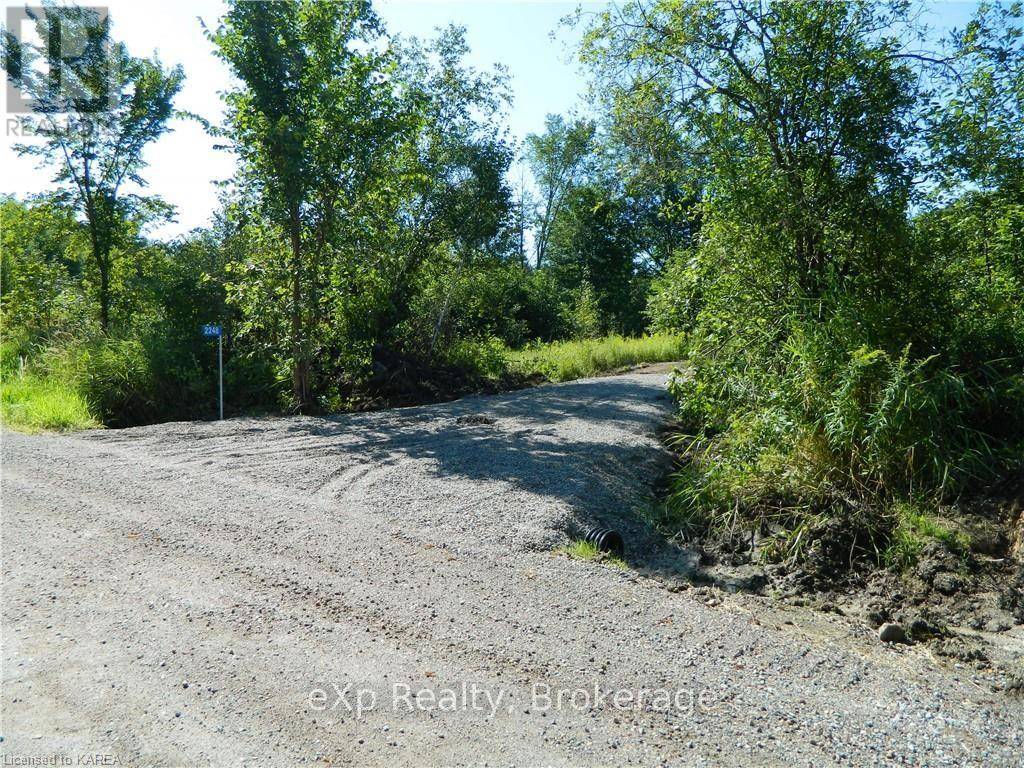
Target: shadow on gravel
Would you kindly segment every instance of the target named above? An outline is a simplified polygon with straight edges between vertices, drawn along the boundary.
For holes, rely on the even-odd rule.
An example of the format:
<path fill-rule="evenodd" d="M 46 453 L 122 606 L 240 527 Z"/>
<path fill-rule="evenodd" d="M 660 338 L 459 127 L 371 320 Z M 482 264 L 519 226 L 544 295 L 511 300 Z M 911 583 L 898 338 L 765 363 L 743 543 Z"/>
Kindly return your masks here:
<path fill-rule="evenodd" d="M 568 520 L 550 521 L 553 528 L 574 539 L 593 526 L 619 528 L 627 542 L 626 560 L 641 571 L 656 567 L 678 572 L 679 553 L 666 559 L 669 548 L 638 513 L 638 508 L 651 500 L 654 486 L 669 466 L 669 457 L 654 436 L 671 411 L 668 393 L 647 383 L 616 378 L 544 387 L 495 397 L 472 397 L 446 404 L 389 411 L 386 419 L 376 414 L 290 422 L 285 429 L 297 434 L 344 438 L 344 452 L 359 455 L 358 461 L 386 467 L 410 460 L 426 463 L 432 476 L 484 482 L 495 481 L 510 483 L 530 493 L 564 502 L 572 510 Z M 495 536 L 510 535 L 515 521 L 481 520 L 481 524 L 495 526 Z M 544 548 L 528 543 L 525 548 Z"/>

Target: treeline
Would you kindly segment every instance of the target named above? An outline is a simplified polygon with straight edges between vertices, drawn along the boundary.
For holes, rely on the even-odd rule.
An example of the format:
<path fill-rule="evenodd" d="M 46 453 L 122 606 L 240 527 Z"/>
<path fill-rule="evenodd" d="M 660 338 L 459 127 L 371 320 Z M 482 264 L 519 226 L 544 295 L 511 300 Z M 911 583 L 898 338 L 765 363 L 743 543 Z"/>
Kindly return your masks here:
<path fill-rule="evenodd" d="M 662 188 L 622 185 L 606 143 L 592 120 L 551 116 L 545 132 L 516 147 L 502 125 L 512 97 L 503 70 L 477 71 L 467 65 L 464 30 L 449 26 L 430 41 L 391 39 L 368 2 L 237 2 L 207 35 L 212 49 L 236 75 L 237 88 L 224 95 L 227 119 L 208 128 L 238 160 L 212 227 L 166 243 L 143 234 L 174 213 L 160 199 L 144 195 L 144 149 L 168 129 L 186 72 L 133 56 L 112 37 L 111 23 L 84 10 L 48 6 L 36 17 L 43 41 L 51 23 L 87 36 L 89 54 L 64 65 L 65 88 L 31 80 L 31 60 L 43 55 L 6 36 L 8 72 L 36 97 L 40 142 L 24 148 L 54 171 L 54 193 L 36 199 L 3 201 L 3 270 L 4 366 L 9 372 L 23 359 L 47 376 L 70 376 L 109 425 L 210 416 L 214 354 L 199 330 L 204 323 L 221 323 L 225 331 L 229 410 L 331 411 L 374 404 L 428 400 L 491 384 L 510 375 L 509 351 L 531 343 L 645 332 L 648 285 L 674 248 L 689 241 L 692 228 L 663 219 Z M 518 159 L 528 164 L 535 183 L 512 185 L 510 168 Z"/>

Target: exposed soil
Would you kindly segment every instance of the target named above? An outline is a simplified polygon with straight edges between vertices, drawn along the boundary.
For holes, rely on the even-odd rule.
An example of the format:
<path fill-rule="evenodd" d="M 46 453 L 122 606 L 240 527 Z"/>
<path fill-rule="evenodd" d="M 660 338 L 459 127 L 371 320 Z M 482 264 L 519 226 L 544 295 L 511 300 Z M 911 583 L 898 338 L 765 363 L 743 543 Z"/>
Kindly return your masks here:
<path fill-rule="evenodd" d="M 722 588 L 768 595 L 794 605 L 850 616 L 875 629 L 892 622 L 899 625 L 909 643 L 925 645 L 930 651 L 953 662 L 995 671 L 1004 690 L 1016 692 L 1024 681 L 1024 551 L 1017 540 L 1021 517 L 1021 498 L 1016 493 L 961 503 L 942 511 L 941 524 L 968 537 L 970 546 L 965 551 L 933 539 L 924 544 L 916 563 L 905 571 L 881 567 L 872 553 L 857 549 L 858 524 L 838 517 L 827 521 L 808 535 L 814 541 L 798 564 L 765 564 L 758 548 L 765 542 L 755 535 L 711 536 L 692 542 L 702 552 L 702 567 L 695 577 Z"/>

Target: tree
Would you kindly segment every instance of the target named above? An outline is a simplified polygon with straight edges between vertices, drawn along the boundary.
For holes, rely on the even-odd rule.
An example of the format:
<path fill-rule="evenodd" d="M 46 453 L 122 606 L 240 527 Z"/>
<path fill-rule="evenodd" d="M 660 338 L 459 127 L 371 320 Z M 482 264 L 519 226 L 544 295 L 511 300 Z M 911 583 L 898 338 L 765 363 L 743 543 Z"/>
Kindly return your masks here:
<path fill-rule="evenodd" d="M 1009 7 L 986 2 L 981 4 L 965 28 L 952 31 L 946 41 L 946 55 L 932 91 L 928 93 L 925 121 L 931 158 L 931 176 L 945 195 L 962 193 L 964 189 L 999 190 L 1019 196 L 1018 202 L 1024 202 L 1024 40 L 1024 7 L 1018 2 Z"/>
<path fill-rule="evenodd" d="M 47 336 L 63 327 L 74 327 L 88 320 L 89 313 L 81 308 L 82 303 L 89 310 L 82 283 L 83 261 L 88 251 L 88 240 L 81 224 L 75 220 L 74 210 L 45 199 L 22 203 L 12 198 L 5 198 L 0 203 L 0 309 L 5 329 L 20 328 L 32 336 Z"/>
<path fill-rule="evenodd" d="M 681 414 L 712 463 L 694 458 L 672 492 L 682 517 L 732 529 L 738 518 L 763 529 L 767 521 L 813 537 L 819 516 L 839 515 L 864 542 L 886 530 L 886 504 L 898 494 L 939 498 L 1019 467 L 1024 404 L 1016 384 L 1024 355 L 1024 316 L 1019 298 L 1023 208 L 1019 205 L 1021 40 L 1018 3 L 1005 12 L 986 5 L 947 50 L 928 46 L 914 5 L 896 0 L 765 2 L 758 0 L 634 0 L 598 14 L 584 36 L 582 55 L 592 68 L 611 134 L 623 149 L 618 156 L 647 190 L 665 183 L 687 194 L 686 170 L 699 180 L 699 236 L 671 257 L 648 305 L 655 327 L 688 331 L 692 377 L 676 383 Z M 933 191 L 956 200 L 935 211 Z"/>
<path fill-rule="evenodd" d="M 913 159 L 909 148 L 914 132 L 915 104 L 913 54 L 899 34 L 906 26 L 906 2 L 767 3 L 745 0 L 679 2 L 638 0 L 601 14 L 584 39 L 583 56 L 593 67 L 616 122 L 627 123 L 638 115 L 660 114 L 675 130 L 670 136 L 694 158 L 693 166 L 707 169 L 706 204 L 730 222 L 780 241 L 780 277 L 806 298 L 819 297 L 826 288 L 830 276 L 857 270 L 857 254 L 870 250 L 876 233 L 904 211 L 912 179 Z"/>
<path fill-rule="evenodd" d="M 126 192 L 126 185 L 146 186 L 140 172 L 145 168 L 144 149 L 168 130 L 168 122 L 173 113 L 173 101 L 185 78 L 180 66 L 166 71 L 159 61 L 132 57 L 123 44 L 112 41 L 110 18 L 91 9 L 46 4 L 41 11 L 29 10 L 41 39 L 48 42 L 46 51 L 21 43 L 10 31 L 4 33 L 5 70 L 13 85 L 32 98 L 32 110 L 39 123 L 36 131 L 43 142 L 17 147 L 21 153 L 40 157 L 43 164 L 57 166 L 54 181 L 61 191 L 57 198 L 70 204 L 85 220 L 89 235 L 92 260 L 98 274 L 99 323 L 104 332 L 110 330 L 111 281 L 123 223 L 134 216 L 169 215 L 170 209 L 155 198 Z M 60 45 L 69 46 L 69 38 L 80 42 L 81 56 L 60 57 Z M 34 68 L 40 58 L 49 60 L 49 74 L 44 76 Z"/>
<path fill-rule="evenodd" d="M 500 68 L 493 72 L 480 72 L 464 63 L 469 50 L 463 28 L 448 25 L 428 46 L 414 40 L 400 50 L 403 63 L 403 81 L 418 118 L 417 139 L 417 176 L 422 180 L 414 189 L 409 203 L 415 213 L 412 222 L 421 246 L 415 250 L 420 260 L 430 251 L 427 242 L 438 251 L 437 256 L 454 275 L 439 306 L 428 347 L 432 354 L 450 310 L 452 290 L 463 270 L 477 257 L 497 257 L 507 251 L 507 243 L 502 242 L 512 210 L 511 193 L 506 178 L 513 154 L 500 118 L 510 102 L 507 74 Z"/>
<path fill-rule="evenodd" d="M 596 127 L 592 121 L 580 119 L 568 121 L 560 115 L 547 115 L 544 134 L 529 134 L 526 139 L 526 158 L 540 191 L 541 203 L 534 231 L 535 266 L 539 269 L 544 263 L 550 240 L 552 226 L 569 191 L 578 183 L 586 179 L 592 165 Z"/>
<path fill-rule="evenodd" d="M 634 232 L 627 214 L 627 202 L 595 183 L 576 187 L 568 192 L 552 225 L 547 266 L 566 295 L 574 295 L 584 287 L 590 292 L 588 300 L 596 304 L 601 321 L 597 330 L 606 332 L 635 333 L 641 331 L 640 306 L 636 306 L 633 284 L 634 274 Z"/>
<path fill-rule="evenodd" d="M 285 234 L 290 261 L 286 270 L 289 285 L 287 354 L 295 407 L 306 411 L 313 403 L 312 363 L 318 332 L 325 321 L 325 302 L 331 301 L 322 289 L 343 274 L 335 253 L 345 227 L 375 213 L 360 209 L 393 151 L 399 120 L 390 80 L 390 53 L 377 50 L 384 31 L 368 0 L 346 3 L 303 1 L 281 2 L 232 2 L 216 30 L 208 33 L 218 55 L 231 67 L 241 86 L 226 94 L 228 121 L 224 131 L 241 162 L 235 184 L 257 202 L 262 213 Z M 350 252 L 365 245 L 365 236 L 345 229 L 357 238 L 347 246 Z M 346 285 L 334 288 L 344 294 Z"/>

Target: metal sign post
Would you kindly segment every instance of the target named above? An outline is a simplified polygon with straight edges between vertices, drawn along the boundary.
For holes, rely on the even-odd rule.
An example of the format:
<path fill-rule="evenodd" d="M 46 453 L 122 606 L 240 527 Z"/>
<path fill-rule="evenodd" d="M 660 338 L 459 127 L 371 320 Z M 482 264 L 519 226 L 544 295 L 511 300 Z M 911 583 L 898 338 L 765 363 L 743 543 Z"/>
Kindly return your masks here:
<path fill-rule="evenodd" d="M 207 324 L 202 327 L 204 337 L 217 337 L 218 341 L 218 389 L 219 419 L 224 420 L 223 389 L 223 338 L 222 327 L 217 324 Z"/>
<path fill-rule="evenodd" d="M 219 420 L 224 420 L 223 385 L 223 334 L 219 332 L 218 337 L 218 388 L 219 410 Z"/>

